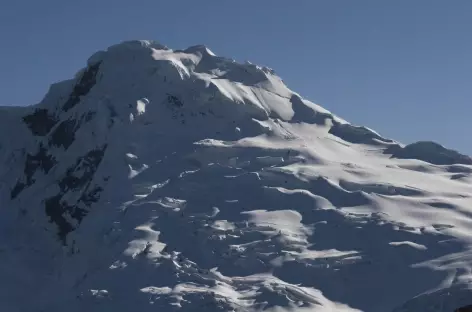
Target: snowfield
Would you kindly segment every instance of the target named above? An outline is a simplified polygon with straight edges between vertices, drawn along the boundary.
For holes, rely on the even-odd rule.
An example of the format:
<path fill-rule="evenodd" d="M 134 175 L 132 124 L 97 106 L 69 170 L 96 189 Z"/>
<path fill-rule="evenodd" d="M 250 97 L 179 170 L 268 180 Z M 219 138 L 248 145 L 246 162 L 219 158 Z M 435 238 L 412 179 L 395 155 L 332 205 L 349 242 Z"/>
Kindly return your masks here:
<path fill-rule="evenodd" d="M 433 142 L 418 142 L 405 146 L 364 127 L 355 126 L 290 90 L 272 69 L 217 56 L 203 45 L 174 51 L 154 41 L 126 41 L 94 54 L 73 79 L 52 85 L 43 102 L 31 107 L 0 107 L 0 161 L 0 312 L 112 311 L 269 311 L 421 312 L 450 311 L 472 303 L 472 159 Z"/>

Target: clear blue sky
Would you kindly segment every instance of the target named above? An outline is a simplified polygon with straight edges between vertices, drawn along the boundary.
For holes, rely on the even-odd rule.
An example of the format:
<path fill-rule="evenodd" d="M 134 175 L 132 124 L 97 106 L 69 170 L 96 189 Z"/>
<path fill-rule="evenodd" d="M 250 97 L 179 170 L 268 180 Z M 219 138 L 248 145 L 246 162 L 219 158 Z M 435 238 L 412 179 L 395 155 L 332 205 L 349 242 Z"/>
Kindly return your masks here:
<path fill-rule="evenodd" d="M 175 49 L 201 43 L 208 45 L 216 54 L 272 67 L 292 89 L 353 123 L 371 127 L 385 136 L 407 143 L 418 140 L 434 140 L 472 155 L 471 135 L 472 131 L 472 0 L 323 0 L 242 0 L 238 1 L 220 0 L 146 0 L 87 0 L 75 1 L 53 0 L 5 0 L 0 3 L 0 38 L 1 42 L 0 67 L 0 105 L 29 105 L 39 102 L 51 83 L 71 77 L 93 52 L 123 40 L 134 39 L 154 39 Z"/>

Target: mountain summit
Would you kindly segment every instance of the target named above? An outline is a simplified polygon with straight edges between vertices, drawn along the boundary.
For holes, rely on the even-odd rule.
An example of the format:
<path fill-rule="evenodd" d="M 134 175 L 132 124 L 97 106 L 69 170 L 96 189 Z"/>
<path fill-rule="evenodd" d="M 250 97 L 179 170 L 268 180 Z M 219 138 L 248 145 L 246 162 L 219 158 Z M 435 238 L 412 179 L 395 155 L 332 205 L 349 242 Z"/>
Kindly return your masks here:
<path fill-rule="evenodd" d="M 432 142 L 418 142 L 405 146 L 364 127 L 353 125 L 290 90 L 272 69 L 220 57 L 204 46 L 196 46 L 176 51 L 153 41 L 127 41 L 94 54 L 73 79 L 53 84 L 41 103 L 28 107 L 0 107 L 0 120 L 4 130 L 0 134 L 0 217 L 0 310 L 12 312 L 63 311 L 321 311 L 410 312 L 453 311 L 472 302 L 472 158 Z"/>

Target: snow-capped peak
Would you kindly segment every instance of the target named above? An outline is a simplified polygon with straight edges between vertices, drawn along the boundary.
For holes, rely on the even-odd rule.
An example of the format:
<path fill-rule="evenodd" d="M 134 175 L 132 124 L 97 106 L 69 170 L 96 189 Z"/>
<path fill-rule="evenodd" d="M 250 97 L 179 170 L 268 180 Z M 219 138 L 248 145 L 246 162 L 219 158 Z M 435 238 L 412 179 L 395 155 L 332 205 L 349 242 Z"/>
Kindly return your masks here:
<path fill-rule="evenodd" d="M 215 55 L 203 44 L 176 51 L 152 40 L 126 41 L 92 55 L 73 79 L 52 85 L 42 102 L 32 107 L 0 109 L 0 121 L 9 131 L 0 132 L 0 212 L 0 270 L 0 311 L 10 311 L 162 311 L 434 311 L 438 304 L 450 309 L 467 304 L 472 277 L 471 234 L 472 158 L 431 142 L 417 142 L 405 146 L 366 127 L 353 125 L 290 90 L 272 69 Z"/>
<path fill-rule="evenodd" d="M 202 55 L 203 56 L 216 56 L 207 46 L 203 45 L 194 45 L 196 46 L 192 46 L 184 50 L 185 53 L 196 54 L 198 53 Z"/>

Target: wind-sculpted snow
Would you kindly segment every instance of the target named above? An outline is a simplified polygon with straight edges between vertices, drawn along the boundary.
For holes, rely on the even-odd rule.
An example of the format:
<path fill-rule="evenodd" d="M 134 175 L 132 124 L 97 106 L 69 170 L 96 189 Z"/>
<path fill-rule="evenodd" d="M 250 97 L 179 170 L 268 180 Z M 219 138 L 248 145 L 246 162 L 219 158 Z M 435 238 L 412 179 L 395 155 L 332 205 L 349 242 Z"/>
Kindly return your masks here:
<path fill-rule="evenodd" d="M 410 144 L 404 147 L 394 146 L 386 150 L 386 153 L 391 153 L 393 158 L 414 159 L 419 159 L 433 164 L 442 165 L 465 164 L 472 165 L 472 158 L 468 156 L 461 154 L 456 151 L 448 149 L 434 142 L 426 142 L 423 141 Z"/>
<path fill-rule="evenodd" d="M 358 311 L 381 312 L 450 311 L 472 303 L 472 202 L 471 165 L 453 152 L 427 144 L 427 154 L 420 144 L 404 146 L 367 128 L 354 126 L 288 89 L 271 69 L 219 57 L 202 45 L 174 51 L 153 41 L 136 41 L 119 44 L 93 55 L 74 79 L 54 85 L 41 103 L 34 107 L 1 109 L 0 120 L 20 135 L 18 140 L 0 133 L 1 180 L 0 257 L 0 311 L 230 311 Z"/>

